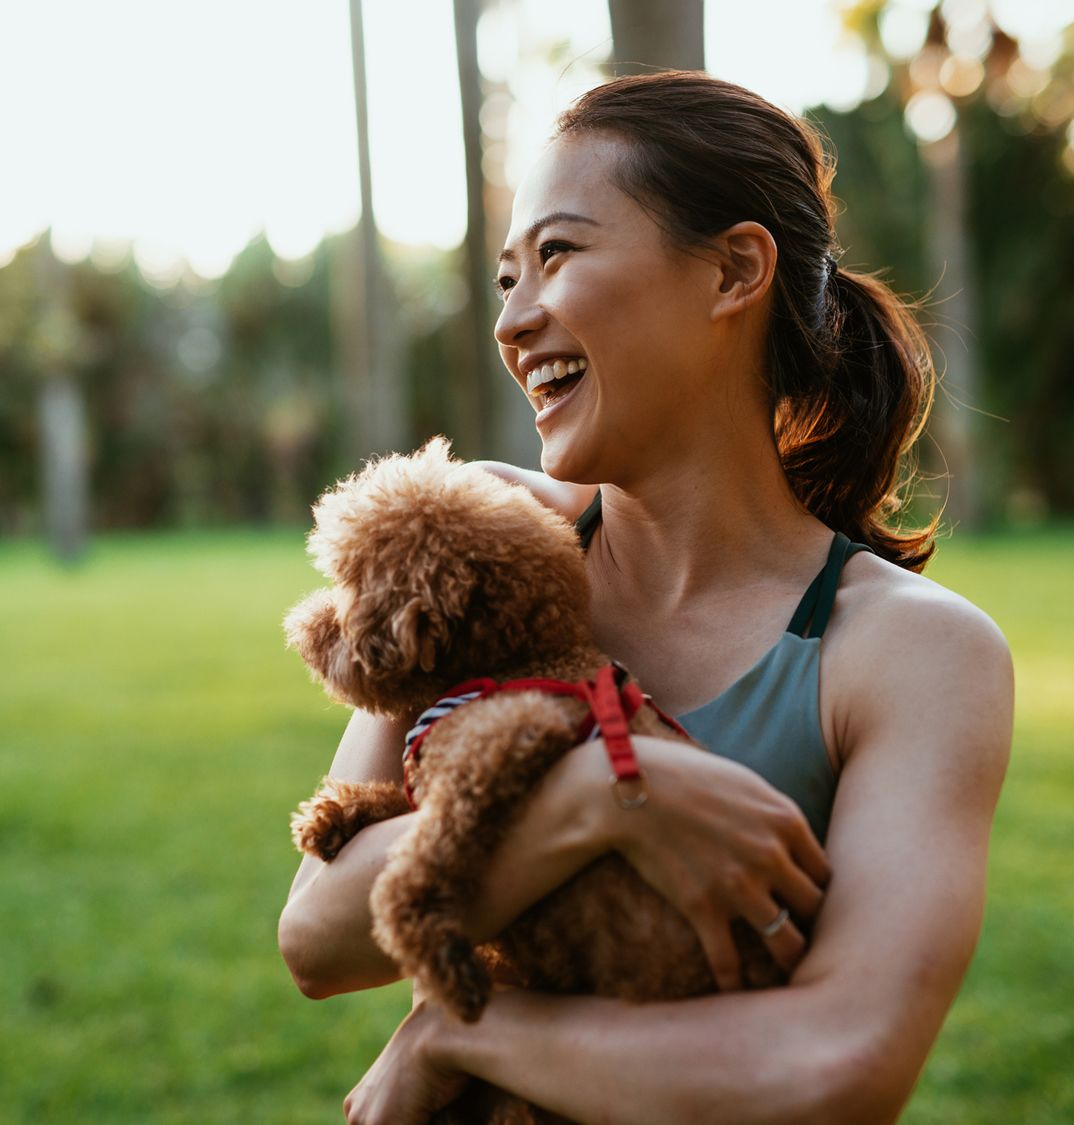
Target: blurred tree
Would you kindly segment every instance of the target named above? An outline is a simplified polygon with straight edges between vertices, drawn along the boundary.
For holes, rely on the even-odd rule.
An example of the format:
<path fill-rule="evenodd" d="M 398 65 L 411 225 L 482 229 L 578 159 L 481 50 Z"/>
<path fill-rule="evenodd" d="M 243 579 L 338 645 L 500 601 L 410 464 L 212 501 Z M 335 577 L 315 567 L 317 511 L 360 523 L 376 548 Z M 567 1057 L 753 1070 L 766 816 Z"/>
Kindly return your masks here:
<path fill-rule="evenodd" d="M 892 71 L 892 87 L 918 140 L 928 187 L 925 233 L 931 303 L 939 309 L 943 322 L 954 327 L 956 333 L 941 346 L 933 341 L 942 378 L 929 428 L 943 459 L 948 488 L 945 514 L 950 522 L 972 530 L 982 522 L 982 500 L 973 411 L 981 407 L 976 350 L 977 313 L 973 266 L 966 223 L 964 156 L 957 112 L 942 88 L 940 76 L 950 52 L 946 39 L 947 29 L 938 5 L 930 14 L 924 45 L 912 61 L 899 63 L 887 58 L 879 24 L 886 5 L 878 0 L 856 0 L 844 9 L 844 21 L 861 37 L 870 53 L 884 55 Z"/>
<path fill-rule="evenodd" d="M 491 287 L 489 283 L 482 135 L 480 120 L 483 101 L 482 81 L 478 63 L 477 30 L 482 7 L 481 0 L 454 0 L 454 17 L 467 190 L 467 225 L 464 246 L 464 273 L 470 296 L 463 314 L 466 328 L 453 382 L 459 392 L 452 397 L 451 426 L 457 452 L 464 457 L 489 457 L 498 420 L 495 409 L 499 380 L 494 372 L 492 350 Z"/>
<path fill-rule="evenodd" d="M 937 439 L 952 475 L 947 516 L 953 522 L 995 517 L 1002 512 L 1013 484 L 1057 511 L 1073 511 L 1074 389 L 1068 390 L 1069 310 L 1074 299 L 1074 151 L 1065 134 L 1074 110 L 1074 65 L 1071 34 L 1048 72 L 1021 60 L 1018 44 L 991 20 L 984 5 L 946 5 L 930 12 L 921 51 L 907 59 L 893 59 L 885 49 L 880 26 L 889 5 L 873 0 L 844 6 L 847 26 L 892 76 L 883 94 L 848 113 L 817 111 L 840 156 L 836 191 L 848 204 L 838 223 L 849 261 L 890 263 L 897 288 L 927 295 L 925 312 L 954 400 L 941 393 L 930 433 Z M 967 484 L 966 456 L 972 456 L 972 483 Z M 943 474 L 943 461 L 934 457 L 930 467 Z"/>
<path fill-rule="evenodd" d="M 199 507 L 219 510 L 222 492 L 230 518 L 305 521 L 310 503 L 329 479 L 354 468 L 357 460 L 345 408 L 349 388 L 339 382 L 332 349 L 332 266 L 348 247 L 349 232 L 322 246 L 297 280 L 287 273 L 295 266 L 276 260 L 264 238 L 255 239 L 239 256 L 217 289 L 177 309 L 179 336 L 171 351 L 187 384 L 194 435 L 211 426 L 210 447 L 204 450 L 196 439 L 182 442 L 183 477 L 189 484 L 182 497 L 191 518 Z"/>
<path fill-rule="evenodd" d="M 85 359 L 85 340 L 79 323 L 70 312 L 65 273 L 51 253 L 47 237 L 42 237 L 33 249 L 36 282 L 39 294 L 38 316 L 30 337 L 32 360 L 36 368 L 38 392 L 38 453 L 42 510 L 47 538 L 54 555 L 65 564 L 76 563 L 85 551 L 88 532 L 88 491 L 85 404 L 78 364 Z"/>
<path fill-rule="evenodd" d="M 607 0 L 613 35 L 614 69 L 617 74 L 635 73 L 657 69 L 704 69 L 704 0 L 666 0 L 662 3 L 653 3 L 649 0 Z"/>
<path fill-rule="evenodd" d="M 398 361 L 402 351 L 389 276 L 384 268 L 372 197 L 364 31 L 362 0 L 350 0 L 351 42 L 362 214 L 352 236 L 340 249 L 352 250 L 338 261 L 334 280 L 337 286 L 334 323 L 340 346 L 339 354 L 347 376 L 351 450 L 354 457 L 405 448 L 411 443 Z"/>
<path fill-rule="evenodd" d="M 41 526 L 42 385 L 49 372 L 66 372 L 83 391 L 94 526 L 106 527 L 308 520 L 308 505 L 329 480 L 353 468 L 361 452 L 348 435 L 349 382 L 342 380 L 334 324 L 354 322 L 362 268 L 350 236 L 341 234 L 299 263 L 277 259 L 263 238 L 253 240 L 218 283 L 187 276 L 171 287 L 147 283 L 133 263 L 93 258 L 72 266 L 47 258 L 48 285 L 39 284 L 37 254 L 49 252 L 45 238 L 0 269 L 0 534 L 34 531 Z M 1074 513 L 1074 388 L 1069 361 L 1074 345 L 1074 149 L 1067 130 L 1074 111 L 1074 39 L 1051 61 L 1030 63 L 989 25 L 983 80 L 970 62 L 942 63 L 940 91 L 957 109 L 964 170 L 963 215 L 979 304 L 980 436 L 982 484 L 1000 506 L 1013 488 L 1016 512 Z M 840 155 L 836 192 L 848 205 L 837 221 L 848 264 L 890 266 L 892 283 L 903 292 L 927 293 L 937 276 L 924 220 L 933 174 L 907 121 L 908 98 L 897 79 L 910 62 L 891 64 L 895 77 L 882 94 L 847 112 L 816 111 Z M 444 428 L 462 405 L 453 374 L 476 338 L 466 305 L 477 275 L 461 270 L 458 255 L 376 241 L 384 271 L 397 279 L 393 308 L 400 348 L 395 386 L 406 442 Z M 503 142 L 508 97 L 480 78 L 485 98 L 482 142 L 486 150 Z M 506 192 L 496 150 L 484 153 L 485 191 Z M 924 310 L 939 323 L 953 319 L 950 301 Z M 520 395 L 527 437 L 533 439 L 532 414 Z M 347 289 L 337 283 L 341 267 L 355 274 Z M 559 68 L 572 57 L 569 44 L 555 57 Z M 498 236 L 506 213 L 493 208 Z M 511 456 L 495 445 L 483 455 Z M 881 4 L 866 13 L 875 26 Z"/>
<path fill-rule="evenodd" d="M 10 263 L 0 270 L 0 534 L 27 531 L 32 527 L 36 499 L 38 417 L 30 351 L 30 338 L 39 315 L 39 290 L 35 282 L 32 250 L 28 248 L 20 251 Z"/>
<path fill-rule="evenodd" d="M 983 467 L 989 471 L 989 488 L 998 503 L 1010 503 L 1015 518 L 1041 518 L 1046 512 L 1074 516 L 1074 381 L 1071 377 L 1071 357 L 1074 351 L 1074 177 L 1066 165 L 1074 155 L 1065 129 L 999 114 L 983 99 L 964 110 L 963 134 L 969 154 L 970 220 L 981 301 L 980 341 L 987 410 L 1001 419 L 983 418 L 994 438 L 988 443 Z M 1065 58 L 1061 81 L 1074 109 L 1074 59 Z"/>

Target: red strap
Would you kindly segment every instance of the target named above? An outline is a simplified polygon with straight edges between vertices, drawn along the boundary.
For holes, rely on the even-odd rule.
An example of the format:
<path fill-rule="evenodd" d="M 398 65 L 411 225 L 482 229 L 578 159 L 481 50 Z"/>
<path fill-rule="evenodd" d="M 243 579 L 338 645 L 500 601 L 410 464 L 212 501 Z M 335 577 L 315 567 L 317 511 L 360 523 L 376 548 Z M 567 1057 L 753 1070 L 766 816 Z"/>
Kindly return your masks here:
<path fill-rule="evenodd" d="M 641 692 L 633 682 L 629 680 L 621 690 L 617 680 L 615 665 L 605 665 L 599 669 L 595 680 L 586 683 L 586 690 L 591 709 L 597 722 L 616 776 L 620 780 L 631 780 L 641 777 L 641 772 L 634 753 L 629 731 L 629 720 L 644 702 Z"/>
<path fill-rule="evenodd" d="M 644 695 L 643 698 L 645 703 L 654 710 L 663 723 L 687 739 L 693 741 L 692 736 L 672 717 L 659 708 L 648 695 Z"/>
<path fill-rule="evenodd" d="M 621 665 L 613 663 L 600 667 L 594 680 L 572 682 L 543 678 L 519 679 L 500 683 L 489 678 L 470 680 L 452 687 L 444 696 L 457 696 L 480 690 L 482 697 L 506 691 L 536 690 L 550 694 L 575 697 L 588 704 L 589 710 L 578 731 L 578 741 L 585 741 L 598 723 L 617 780 L 633 780 L 642 777 L 630 737 L 629 722 L 642 706 L 650 706 L 665 724 L 685 737 L 690 737 L 677 722 L 658 708 L 648 695 L 643 694 Z M 418 760 L 420 745 L 434 724 L 430 724 L 412 743 L 409 757 L 404 764 L 404 791 L 412 809 L 417 809 L 409 775 L 411 766 Z"/>

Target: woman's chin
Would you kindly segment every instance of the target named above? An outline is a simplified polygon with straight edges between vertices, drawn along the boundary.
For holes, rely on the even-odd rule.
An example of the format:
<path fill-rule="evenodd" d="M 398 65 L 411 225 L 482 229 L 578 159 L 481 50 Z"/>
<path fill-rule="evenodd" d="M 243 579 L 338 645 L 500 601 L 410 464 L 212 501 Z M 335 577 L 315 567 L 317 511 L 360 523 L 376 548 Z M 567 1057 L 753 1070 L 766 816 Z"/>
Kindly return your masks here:
<path fill-rule="evenodd" d="M 577 484 L 601 483 L 603 478 L 594 475 L 596 468 L 594 450 L 589 441 L 579 442 L 577 437 L 572 441 L 565 435 L 559 434 L 543 439 L 540 463 L 543 473 L 556 480 Z"/>

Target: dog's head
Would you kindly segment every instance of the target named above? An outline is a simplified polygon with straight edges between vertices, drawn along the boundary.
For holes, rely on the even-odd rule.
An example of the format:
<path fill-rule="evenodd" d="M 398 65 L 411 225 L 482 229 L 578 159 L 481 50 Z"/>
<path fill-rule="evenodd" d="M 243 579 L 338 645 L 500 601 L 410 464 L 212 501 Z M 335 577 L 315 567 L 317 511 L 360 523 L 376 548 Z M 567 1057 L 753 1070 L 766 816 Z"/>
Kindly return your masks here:
<path fill-rule="evenodd" d="M 287 637 L 334 696 L 377 713 L 401 714 L 424 704 L 453 684 L 479 676 L 498 676 L 559 654 L 589 638 L 588 590 L 582 554 L 570 524 L 535 500 L 527 490 L 451 457 L 447 441 L 437 437 L 412 456 L 393 455 L 376 461 L 327 492 L 314 508 L 315 525 L 307 544 L 316 566 L 337 585 L 302 602 L 287 618 Z"/>

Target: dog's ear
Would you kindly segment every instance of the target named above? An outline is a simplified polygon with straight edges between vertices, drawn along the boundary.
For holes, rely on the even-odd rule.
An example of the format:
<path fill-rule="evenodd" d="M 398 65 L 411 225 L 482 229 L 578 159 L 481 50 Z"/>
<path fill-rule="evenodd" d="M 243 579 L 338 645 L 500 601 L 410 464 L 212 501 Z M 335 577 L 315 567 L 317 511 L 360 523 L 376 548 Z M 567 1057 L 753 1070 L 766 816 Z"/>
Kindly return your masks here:
<path fill-rule="evenodd" d="M 344 632 L 349 639 L 351 657 L 361 668 L 370 681 L 397 679 L 417 673 L 432 673 L 441 653 L 450 640 L 450 625 L 439 608 L 428 603 L 432 600 L 414 595 L 384 618 L 385 605 L 379 596 L 368 593 L 356 599 L 344 624 Z"/>
<path fill-rule="evenodd" d="M 333 698 L 358 706 L 361 702 L 355 696 L 357 685 L 348 645 L 343 635 L 335 590 L 323 589 L 308 596 L 291 609 L 284 619 L 284 629 L 288 647 L 296 648 L 303 659 Z"/>
<path fill-rule="evenodd" d="M 389 626 L 400 660 L 400 671 L 419 668 L 426 673 L 431 672 L 435 666 L 438 644 L 444 637 L 443 623 L 437 614 L 424 604 L 421 598 L 414 597 L 393 615 Z"/>

